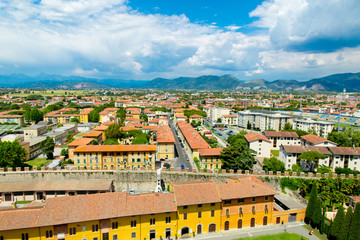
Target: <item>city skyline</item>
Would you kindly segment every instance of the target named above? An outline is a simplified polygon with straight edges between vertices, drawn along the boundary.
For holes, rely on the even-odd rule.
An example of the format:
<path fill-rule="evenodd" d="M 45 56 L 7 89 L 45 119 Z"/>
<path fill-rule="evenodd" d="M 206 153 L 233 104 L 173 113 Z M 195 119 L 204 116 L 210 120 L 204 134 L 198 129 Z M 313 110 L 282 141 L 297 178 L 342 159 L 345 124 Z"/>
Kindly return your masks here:
<path fill-rule="evenodd" d="M 3 34 L 0 38 L 0 75 L 18 73 L 34 75 L 44 72 L 50 74 L 73 75 L 88 77 L 130 79 L 152 79 L 157 77 L 174 78 L 182 76 L 218 75 L 231 74 L 240 79 L 248 80 L 256 78 L 305 80 L 341 72 L 358 72 L 360 44 L 360 22 L 357 16 L 360 6 L 355 0 L 331 1 L 320 0 L 314 1 L 298 0 L 250 1 L 183 1 L 123 1 L 115 0 L 97 1 L 93 0 L 55 1 L 7 1 L 0 3 L 0 29 Z"/>

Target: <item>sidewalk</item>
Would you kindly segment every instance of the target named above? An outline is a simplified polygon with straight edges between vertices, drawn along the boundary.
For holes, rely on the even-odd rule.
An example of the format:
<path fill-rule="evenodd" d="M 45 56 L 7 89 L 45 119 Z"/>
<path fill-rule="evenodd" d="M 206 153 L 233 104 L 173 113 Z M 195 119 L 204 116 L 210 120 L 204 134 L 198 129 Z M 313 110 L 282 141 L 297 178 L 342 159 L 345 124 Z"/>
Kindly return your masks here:
<path fill-rule="evenodd" d="M 319 238 L 314 235 L 309 235 L 307 229 L 303 227 L 304 223 L 294 222 L 296 223 L 292 223 L 283 225 L 277 225 L 259 226 L 255 228 L 250 228 L 250 227 L 239 229 L 234 229 L 226 231 L 222 231 L 218 233 L 213 233 L 195 236 L 193 239 L 197 239 L 226 240 L 231 240 L 241 238 L 245 238 L 255 236 L 267 235 L 271 234 L 284 233 L 284 225 L 286 228 L 286 232 L 296 233 L 311 240 L 319 240 Z"/>

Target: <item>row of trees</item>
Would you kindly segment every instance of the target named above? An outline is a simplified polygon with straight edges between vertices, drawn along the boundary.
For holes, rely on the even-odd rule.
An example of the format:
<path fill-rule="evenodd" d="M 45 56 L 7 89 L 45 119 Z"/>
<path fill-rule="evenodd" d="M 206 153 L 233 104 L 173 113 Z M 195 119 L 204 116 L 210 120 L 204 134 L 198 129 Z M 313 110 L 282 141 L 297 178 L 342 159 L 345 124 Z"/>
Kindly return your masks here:
<path fill-rule="evenodd" d="M 133 138 L 132 143 L 133 144 L 148 144 L 151 137 L 149 133 L 144 133 L 140 130 L 131 130 L 126 132 L 122 130 L 121 129 L 119 124 L 114 123 L 114 124 L 109 125 L 109 126 L 105 131 L 105 135 L 107 139 L 104 144 L 113 145 L 118 144 L 118 140 L 120 140 L 128 138 Z"/>
<path fill-rule="evenodd" d="M 338 144 L 339 146 L 344 147 L 359 147 L 360 145 L 360 132 L 358 131 L 353 131 L 349 129 L 342 132 L 332 131 L 328 136 L 328 140 L 332 141 Z"/>

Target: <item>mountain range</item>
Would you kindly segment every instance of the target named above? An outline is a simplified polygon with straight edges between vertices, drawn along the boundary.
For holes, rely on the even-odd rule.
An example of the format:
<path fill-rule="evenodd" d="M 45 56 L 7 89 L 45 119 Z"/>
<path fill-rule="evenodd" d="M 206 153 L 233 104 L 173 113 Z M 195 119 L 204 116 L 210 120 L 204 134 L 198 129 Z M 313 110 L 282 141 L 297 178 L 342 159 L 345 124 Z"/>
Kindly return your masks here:
<path fill-rule="evenodd" d="M 109 79 L 86 78 L 78 76 L 73 76 L 51 75 L 43 73 L 36 76 L 31 76 L 20 74 L 4 75 L 0 75 L 0 87 L 11 88 L 34 88 L 73 89 L 103 89 L 126 88 L 151 89 L 184 89 L 207 90 L 264 90 L 268 89 L 275 90 L 285 90 L 290 91 L 297 90 L 332 91 L 343 91 L 344 87 L 349 92 L 356 92 L 360 91 L 360 73 L 345 73 L 335 74 L 319 78 L 312 79 L 307 81 L 287 80 L 281 80 L 269 81 L 262 79 L 255 79 L 248 81 L 240 80 L 231 75 L 216 76 L 212 75 L 208 75 L 197 77 L 181 77 L 173 79 L 157 78 L 150 80 L 131 80 Z"/>

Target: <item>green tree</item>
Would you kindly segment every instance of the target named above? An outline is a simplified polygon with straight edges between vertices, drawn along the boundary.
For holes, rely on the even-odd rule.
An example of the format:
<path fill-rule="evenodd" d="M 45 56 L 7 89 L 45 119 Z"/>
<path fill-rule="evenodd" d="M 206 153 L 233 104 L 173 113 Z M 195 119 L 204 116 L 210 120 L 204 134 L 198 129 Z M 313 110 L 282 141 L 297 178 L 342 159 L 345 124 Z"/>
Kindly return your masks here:
<path fill-rule="evenodd" d="M 123 131 L 121 130 L 120 129 L 120 125 L 115 123 L 114 123 L 110 125 L 109 126 L 105 131 L 105 135 L 107 139 L 122 139 L 124 136 L 125 135 Z"/>
<path fill-rule="evenodd" d="M 63 148 L 61 151 L 60 155 L 66 157 L 64 158 L 68 158 L 68 153 L 69 155 L 68 150 L 68 149 Z"/>
<path fill-rule="evenodd" d="M 41 143 L 41 149 L 42 153 L 46 155 L 47 157 L 47 159 L 53 159 L 53 155 L 54 151 L 55 143 L 53 139 L 51 137 L 47 136 L 45 140 L 42 142 Z"/>
<path fill-rule="evenodd" d="M 220 158 L 223 164 L 223 168 L 228 169 L 234 169 L 235 171 L 240 170 L 250 170 L 256 162 L 254 157 L 257 153 L 255 151 L 249 148 L 244 138 L 238 137 L 235 141 L 235 136 L 231 141 L 230 145 L 226 148 L 223 149 L 220 155 Z"/>
<path fill-rule="evenodd" d="M 34 123 L 38 123 L 38 122 L 43 120 L 43 115 L 37 108 L 33 108 L 30 112 L 30 120 L 36 122 Z"/>
<path fill-rule="evenodd" d="M 318 162 L 320 158 L 321 159 L 325 159 L 326 157 L 325 155 L 320 153 L 316 151 L 307 151 L 309 152 L 304 152 L 301 154 L 300 154 L 298 158 L 303 161 L 309 166 L 309 170 L 312 171 L 314 170 L 315 162 Z"/>
<path fill-rule="evenodd" d="M 250 122 L 249 120 L 247 123 L 247 129 L 251 129 L 252 127 L 251 123 Z"/>
<path fill-rule="evenodd" d="M 321 222 L 322 216 L 321 200 L 318 197 L 315 203 L 315 206 L 314 211 L 312 215 L 312 226 L 320 229 Z"/>
<path fill-rule="evenodd" d="M 331 239 L 337 239 L 339 238 L 342 225 L 345 219 L 344 208 L 343 206 L 340 206 L 337 213 L 332 226 L 330 236 Z M 358 239 L 357 237 L 356 239 Z"/>
<path fill-rule="evenodd" d="M 360 203 L 359 201 L 356 205 L 354 213 L 352 217 L 352 219 L 350 225 L 348 237 L 348 240 L 356 240 L 359 238 L 360 234 Z"/>
<path fill-rule="evenodd" d="M 272 171 L 275 172 L 279 171 L 283 172 L 285 169 L 285 164 L 281 161 L 275 157 L 271 157 L 273 158 L 264 158 L 263 164 L 264 166 L 264 170 L 268 171 Z"/>
<path fill-rule="evenodd" d="M 100 143 L 95 139 L 92 141 L 92 145 L 98 145 Z"/>
<path fill-rule="evenodd" d="M 12 110 L 16 110 L 20 109 L 20 106 L 16 104 L 12 104 L 9 109 Z"/>
<path fill-rule="evenodd" d="M 121 107 L 117 112 L 117 117 L 120 118 L 120 123 L 123 127 L 124 125 L 124 124 L 126 117 L 126 112 L 125 108 Z"/>
<path fill-rule="evenodd" d="M 22 147 L 20 143 L 16 141 L 11 142 L 7 141 L 0 141 L 0 167 L 5 168 L 12 167 L 10 168 L 16 167 L 20 167 L 24 166 L 24 162 L 28 159 L 26 159 L 27 155 L 26 151 L 24 147 Z"/>
<path fill-rule="evenodd" d="M 289 122 L 285 124 L 284 129 L 285 131 L 292 130 L 292 126 Z"/>
<path fill-rule="evenodd" d="M 80 123 L 80 120 L 76 117 L 75 117 L 71 119 L 71 123 L 72 122 Z"/>
<path fill-rule="evenodd" d="M 219 123 L 223 122 L 222 121 L 221 118 L 218 118 L 216 122 Z"/>
<path fill-rule="evenodd" d="M 318 192 L 316 184 L 314 183 L 311 190 L 310 196 L 306 210 L 305 217 L 305 222 L 307 223 L 311 223 L 313 218 L 313 214 L 315 210 L 317 204 L 318 196 Z"/>
<path fill-rule="evenodd" d="M 145 114 L 141 114 L 140 117 L 142 119 L 146 122 L 148 122 L 148 116 Z"/>
<path fill-rule="evenodd" d="M 99 115 L 100 111 L 97 109 L 92 110 L 89 114 L 89 120 L 92 122 L 99 122 L 100 117 L 100 113 Z"/>
<path fill-rule="evenodd" d="M 353 215 L 353 211 L 352 207 L 349 207 L 347 210 L 347 212 L 341 227 L 338 239 L 341 240 L 348 240 L 349 233 L 350 229 L 350 225 L 352 220 Z"/>

